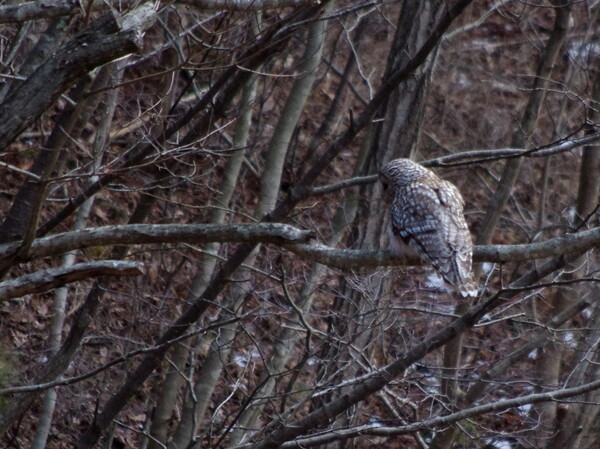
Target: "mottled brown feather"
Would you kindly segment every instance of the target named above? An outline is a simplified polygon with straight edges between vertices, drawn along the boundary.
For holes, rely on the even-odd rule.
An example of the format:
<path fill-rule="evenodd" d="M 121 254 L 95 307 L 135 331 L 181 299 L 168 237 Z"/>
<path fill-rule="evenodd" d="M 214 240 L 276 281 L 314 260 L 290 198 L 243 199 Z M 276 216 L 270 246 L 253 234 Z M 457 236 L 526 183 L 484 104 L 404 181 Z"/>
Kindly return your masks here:
<path fill-rule="evenodd" d="M 477 296 L 477 289 L 472 277 L 472 254 L 473 246 L 471 236 L 463 214 L 464 201 L 456 186 L 438 177 L 435 173 L 408 159 L 395 159 L 380 169 L 380 177 L 383 183 L 393 190 L 393 201 L 391 207 L 390 234 L 400 242 L 390 242 L 395 245 L 401 242 L 407 245 L 425 261 L 431 264 L 447 283 L 451 284 L 463 296 Z"/>

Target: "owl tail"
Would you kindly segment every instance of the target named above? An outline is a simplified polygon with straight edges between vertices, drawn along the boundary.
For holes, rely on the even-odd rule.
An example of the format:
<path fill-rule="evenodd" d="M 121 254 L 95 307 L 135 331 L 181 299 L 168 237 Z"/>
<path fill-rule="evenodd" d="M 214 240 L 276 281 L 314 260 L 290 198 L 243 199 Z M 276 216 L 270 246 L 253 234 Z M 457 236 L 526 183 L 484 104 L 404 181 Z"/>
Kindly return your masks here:
<path fill-rule="evenodd" d="M 456 257 L 451 260 L 451 269 L 445 272 L 444 279 L 464 298 L 475 298 L 479 296 L 479 291 L 478 284 L 474 281 L 471 269 L 471 263 L 470 256 L 468 259 L 459 257 Z"/>
<path fill-rule="evenodd" d="M 479 296 L 479 290 L 476 284 L 470 276 L 469 278 L 461 281 L 454 286 L 457 291 L 461 297 L 466 298 L 475 298 Z"/>

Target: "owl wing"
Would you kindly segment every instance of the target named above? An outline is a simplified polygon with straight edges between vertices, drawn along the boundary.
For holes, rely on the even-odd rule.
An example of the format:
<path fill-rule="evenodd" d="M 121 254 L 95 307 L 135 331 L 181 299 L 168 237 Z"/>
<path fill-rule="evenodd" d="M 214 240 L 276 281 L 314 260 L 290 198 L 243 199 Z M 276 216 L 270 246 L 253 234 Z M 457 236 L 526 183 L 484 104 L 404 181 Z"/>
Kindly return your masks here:
<path fill-rule="evenodd" d="M 457 285 L 471 280 L 472 258 L 472 251 L 473 247 L 471 235 L 468 226 L 464 217 L 464 201 L 459 191 L 455 185 L 446 181 L 442 181 L 442 184 L 438 192 L 439 196 L 447 222 L 444 228 L 445 234 L 444 238 L 455 257 L 455 271 L 456 277 L 453 284 Z"/>
<path fill-rule="evenodd" d="M 396 192 L 400 196 L 392 208 L 392 217 L 391 221 L 392 233 L 400 238 L 404 243 L 408 245 L 427 262 L 431 264 L 446 281 L 462 290 L 463 284 L 470 282 L 471 272 L 472 248 L 471 237 L 463 215 L 463 200 L 456 187 L 449 183 L 443 181 L 439 183 L 429 183 L 415 182 Z"/>

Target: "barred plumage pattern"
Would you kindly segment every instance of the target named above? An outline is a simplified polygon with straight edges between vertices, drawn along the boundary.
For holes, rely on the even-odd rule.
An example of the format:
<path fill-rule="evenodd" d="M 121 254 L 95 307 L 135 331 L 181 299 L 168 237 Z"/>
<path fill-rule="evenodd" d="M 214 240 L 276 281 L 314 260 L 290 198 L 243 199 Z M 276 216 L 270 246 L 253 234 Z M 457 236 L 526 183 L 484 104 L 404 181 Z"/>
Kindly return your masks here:
<path fill-rule="evenodd" d="M 394 159 L 380 169 L 380 179 L 386 189 L 392 189 L 393 201 L 391 209 L 390 232 L 391 245 L 397 248 L 403 243 L 407 245 L 423 259 L 431 264 L 447 283 L 451 284 L 463 297 L 477 295 L 477 289 L 472 279 L 472 252 L 473 248 L 471 236 L 463 214 L 464 201 L 456 186 L 438 177 L 435 173 L 408 159 Z"/>

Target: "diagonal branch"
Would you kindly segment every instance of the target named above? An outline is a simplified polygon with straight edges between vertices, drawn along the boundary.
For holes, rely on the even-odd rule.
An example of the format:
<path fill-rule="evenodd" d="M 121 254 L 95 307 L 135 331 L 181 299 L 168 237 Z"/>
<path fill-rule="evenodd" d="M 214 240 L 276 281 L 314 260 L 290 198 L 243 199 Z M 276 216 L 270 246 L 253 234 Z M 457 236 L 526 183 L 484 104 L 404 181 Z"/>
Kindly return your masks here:
<path fill-rule="evenodd" d="M 4 148 L 41 115 L 71 84 L 94 68 L 139 50 L 142 34 L 153 24 L 156 13 L 151 5 L 146 4 L 122 17 L 109 13 L 93 22 L 62 47 L 24 82 L 14 89 L 0 106 L 0 116 L 5 118 L 0 123 L 0 148 Z"/>
<path fill-rule="evenodd" d="M 66 267 L 54 268 L 25 275 L 0 283 L 0 301 L 23 296 L 28 294 L 37 293 L 42 293 L 67 284 L 90 278 L 94 278 L 102 276 L 136 276 L 144 273 L 143 264 L 139 262 L 135 262 L 111 260 L 98 261 L 81 263 Z"/>
<path fill-rule="evenodd" d="M 312 185 L 321 173 L 335 158 L 343 149 L 347 148 L 357 135 L 370 124 L 378 111 L 396 88 L 410 77 L 426 60 L 438 44 L 441 38 L 453 22 L 473 0 L 459 0 L 456 4 L 450 7 L 425 42 L 408 63 L 390 74 L 384 81 L 381 87 L 363 111 L 345 132 L 329 146 L 325 152 L 318 158 L 312 167 L 294 187 L 287 199 L 283 200 L 269 216 L 265 217 L 265 221 L 277 221 L 287 216 L 299 202 L 310 193 Z"/>
<path fill-rule="evenodd" d="M 422 165 L 426 167 L 453 167 L 457 166 L 493 162 L 500 160 L 517 158 L 522 157 L 545 157 L 575 149 L 587 145 L 589 145 L 600 140 L 600 132 L 583 136 L 585 137 L 562 139 L 553 143 L 532 149 L 511 148 L 507 148 L 480 150 L 469 150 L 419 162 Z M 332 184 L 314 187 L 306 192 L 306 198 L 334 193 L 354 186 L 367 185 L 375 182 L 379 179 L 377 174 L 350 178 Z"/>
<path fill-rule="evenodd" d="M 512 290 L 500 292 L 469 310 L 463 315 L 433 335 L 414 347 L 401 357 L 388 365 L 376 371 L 364 379 L 361 383 L 350 389 L 338 398 L 315 410 L 297 421 L 282 424 L 279 420 L 265 430 L 267 437 L 251 446 L 254 449 L 274 449 L 280 447 L 285 443 L 327 425 L 337 416 L 381 389 L 403 373 L 407 368 L 433 351 L 447 344 L 472 327 L 485 315 L 516 295 L 518 290 L 539 280 L 565 266 L 571 259 L 564 257 L 559 257 L 550 260 L 516 280 L 511 286 Z"/>
<path fill-rule="evenodd" d="M 173 135 L 201 115 L 184 137 L 180 140 L 179 145 L 188 145 L 206 135 L 211 126 L 226 114 L 231 101 L 253 74 L 252 70 L 259 66 L 274 53 L 283 47 L 298 30 L 300 26 L 320 11 L 321 7 L 317 5 L 310 8 L 304 8 L 293 12 L 278 22 L 276 26 L 269 27 L 258 41 L 244 52 L 236 62 L 227 67 L 222 75 L 212 83 L 207 92 L 185 112 L 182 116 L 145 144 L 135 145 L 124 153 L 120 166 L 101 176 L 80 194 L 74 198 L 53 217 L 40 227 L 37 236 L 44 236 L 68 217 L 89 198 L 117 179 L 121 173 L 142 163 L 159 148 L 163 147 Z"/>
<path fill-rule="evenodd" d="M 493 412 L 500 412 L 525 405 L 560 400 L 575 397 L 600 388 L 600 379 L 586 384 L 570 388 L 564 388 L 548 392 L 532 394 L 481 405 L 446 415 L 412 423 L 404 426 L 390 427 L 372 424 L 343 429 L 338 429 L 318 435 L 301 438 L 285 443 L 280 447 L 284 448 L 311 447 L 330 443 L 360 436 L 392 436 L 410 433 L 422 430 L 430 431 L 440 429 L 465 419 Z"/>

